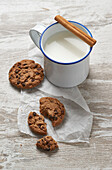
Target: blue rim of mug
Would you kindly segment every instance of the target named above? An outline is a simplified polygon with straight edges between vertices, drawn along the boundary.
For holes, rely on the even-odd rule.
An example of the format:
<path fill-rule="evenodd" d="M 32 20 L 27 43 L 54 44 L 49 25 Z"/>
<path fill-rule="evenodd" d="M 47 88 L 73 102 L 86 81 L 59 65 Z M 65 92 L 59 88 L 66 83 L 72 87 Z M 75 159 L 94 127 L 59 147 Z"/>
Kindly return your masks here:
<path fill-rule="evenodd" d="M 53 62 L 58 64 L 67 65 L 75 64 L 80 62 L 86 58 L 91 52 L 93 47 L 90 47 L 90 49 L 88 53 L 82 58 L 79 60 L 72 62 L 67 63 L 59 62 L 55 60 L 52 59 L 46 55 L 43 49 L 41 44 L 42 40 L 42 38 L 44 34 L 47 30 L 49 28 L 56 24 L 58 24 L 58 22 L 56 22 L 52 24 L 47 27 L 43 32 L 40 37 L 40 41 L 39 42 L 40 49 L 46 58 L 47 58 Z M 77 22 L 73 21 L 68 21 L 70 22 L 78 24 L 85 28 L 90 35 L 92 37 L 93 37 L 91 33 L 86 26 L 83 25 Z"/>

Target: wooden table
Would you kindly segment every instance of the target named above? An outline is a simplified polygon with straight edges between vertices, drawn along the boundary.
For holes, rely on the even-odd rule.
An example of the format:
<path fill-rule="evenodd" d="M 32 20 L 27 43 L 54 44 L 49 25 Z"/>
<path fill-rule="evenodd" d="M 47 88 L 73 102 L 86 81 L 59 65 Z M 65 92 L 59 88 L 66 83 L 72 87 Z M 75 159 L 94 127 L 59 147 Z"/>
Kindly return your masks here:
<path fill-rule="evenodd" d="M 46 0 L 48 1 L 30 0 L 1 0 L 0 3 L 0 62 L 1 65 L 0 70 L 0 139 L 0 169 L 31 169 L 54 169 L 52 168 L 61 169 L 67 168 L 68 169 L 74 168 L 85 169 L 93 169 L 112 168 L 112 0 L 99 0 L 101 1 L 93 0 L 80 0 L 68 1 L 70 0 L 62 1 L 58 0 L 56 1 Z M 47 26 L 53 22 L 53 17 L 57 14 L 63 15 L 65 18 L 77 21 L 85 25 L 90 29 L 97 41 L 97 42 L 91 54 L 90 65 L 90 73 L 86 81 L 79 86 L 79 88 L 82 94 L 94 115 L 94 118 L 92 130 L 90 138 L 90 144 L 78 144 L 70 145 L 59 143 L 60 148 L 58 152 L 51 153 L 51 154 L 38 151 L 35 146 L 36 138 L 25 135 L 19 132 L 17 122 L 17 113 L 20 102 L 20 90 L 17 90 L 11 86 L 8 80 L 8 72 L 11 66 L 16 62 L 28 57 L 29 48 L 32 43 L 28 33 L 29 29 L 33 27 L 37 22 L 41 22 Z"/>

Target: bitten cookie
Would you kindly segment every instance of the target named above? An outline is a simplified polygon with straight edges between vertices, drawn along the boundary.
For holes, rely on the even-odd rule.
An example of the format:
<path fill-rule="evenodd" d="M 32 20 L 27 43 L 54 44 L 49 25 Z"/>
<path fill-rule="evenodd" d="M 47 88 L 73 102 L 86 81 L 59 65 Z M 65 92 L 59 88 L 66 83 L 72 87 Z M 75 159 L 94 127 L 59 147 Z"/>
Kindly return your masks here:
<path fill-rule="evenodd" d="M 60 101 L 55 98 L 48 97 L 44 97 L 40 99 L 40 113 L 46 117 L 48 117 L 52 122 L 52 124 L 54 127 L 58 125 L 63 121 L 65 114 L 65 110 L 64 106 Z"/>
<path fill-rule="evenodd" d="M 34 87 L 40 84 L 44 77 L 43 70 L 43 68 L 39 65 L 41 64 L 36 63 L 32 60 L 23 60 L 19 62 L 18 62 L 12 66 L 12 67 L 9 72 L 9 79 L 10 83 L 18 88 L 25 89 L 33 88 Z"/>
<path fill-rule="evenodd" d="M 39 115 L 35 112 L 30 112 L 29 116 L 28 117 L 28 124 L 31 130 L 35 133 L 42 135 L 46 135 L 47 133 L 47 125 L 44 121 L 44 116 L 40 115 Z"/>
<path fill-rule="evenodd" d="M 50 136 L 45 136 L 45 137 L 38 140 L 36 144 L 37 147 L 47 151 L 51 151 L 56 149 L 57 148 L 58 148 L 57 142 Z"/>

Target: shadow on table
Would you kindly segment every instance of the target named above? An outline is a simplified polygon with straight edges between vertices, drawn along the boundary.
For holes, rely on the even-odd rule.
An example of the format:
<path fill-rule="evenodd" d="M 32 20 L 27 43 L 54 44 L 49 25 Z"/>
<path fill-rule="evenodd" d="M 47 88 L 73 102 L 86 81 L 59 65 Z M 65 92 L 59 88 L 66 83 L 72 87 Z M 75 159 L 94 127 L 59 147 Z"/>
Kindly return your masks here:
<path fill-rule="evenodd" d="M 71 143 L 59 142 L 66 145 L 67 145 L 71 146 L 69 145 L 76 147 L 84 148 L 85 147 L 90 147 L 90 143 L 82 142 L 84 143 L 80 142 L 76 143 Z"/>
<path fill-rule="evenodd" d="M 10 82 L 11 89 L 12 88 L 20 93 L 21 91 L 21 89 L 16 87 L 17 86 L 13 86 Z"/>

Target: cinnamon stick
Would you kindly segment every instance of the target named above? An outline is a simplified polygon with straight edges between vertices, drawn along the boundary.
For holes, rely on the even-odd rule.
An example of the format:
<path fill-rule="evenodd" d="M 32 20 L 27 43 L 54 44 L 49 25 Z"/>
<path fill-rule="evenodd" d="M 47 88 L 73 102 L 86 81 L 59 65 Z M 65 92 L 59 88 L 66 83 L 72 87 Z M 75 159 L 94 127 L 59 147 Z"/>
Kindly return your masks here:
<path fill-rule="evenodd" d="M 85 42 L 92 47 L 94 44 L 95 46 L 96 40 L 87 34 L 77 27 L 70 22 L 63 18 L 62 16 L 58 15 L 55 17 L 55 20 L 65 27 L 67 29 L 73 33 Z"/>

